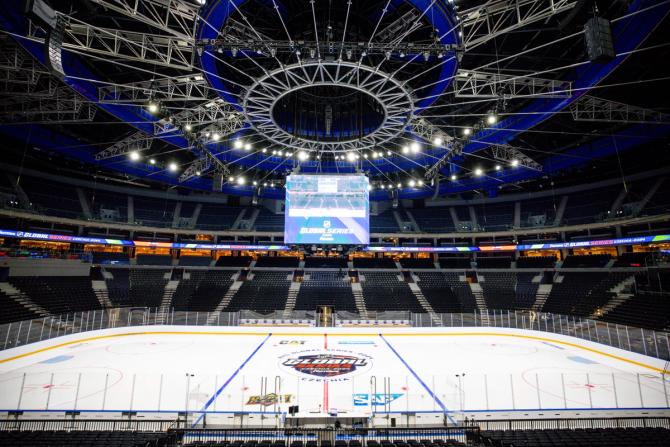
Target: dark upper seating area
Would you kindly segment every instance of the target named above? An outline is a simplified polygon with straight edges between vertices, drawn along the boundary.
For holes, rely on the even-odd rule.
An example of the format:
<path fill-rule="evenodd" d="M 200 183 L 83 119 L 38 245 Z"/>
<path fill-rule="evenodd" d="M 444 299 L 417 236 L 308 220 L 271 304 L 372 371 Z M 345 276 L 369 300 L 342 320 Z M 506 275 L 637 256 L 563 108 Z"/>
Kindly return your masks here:
<path fill-rule="evenodd" d="M 353 260 L 353 264 L 354 268 L 365 269 L 396 269 L 396 265 L 392 258 L 369 258 L 355 257 Z"/>
<path fill-rule="evenodd" d="M 644 267 L 649 265 L 652 261 L 651 257 L 651 253 L 647 252 L 629 252 L 620 254 L 618 257 L 613 266 L 616 267 Z"/>
<path fill-rule="evenodd" d="M 183 273 L 172 299 L 172 306 L 176 310 L 184 310 L 209 312 L 214 310 L 222 300 L 229 289 L 233 282 L 233 272 L 220 270 L 186 270 Z"/>
<path fill-rule="evenodd" d="M 423 308 L 407 284 L 398 278 L 399 273 L 389 272 L 366 272 L 364 275 L 364 281 L 361 282 L 366 308 L 371 311 L 399 311 L 424 312 Z"/>
<path fill-rule="evenodd" d="M 508 430 L 482 431 L 481 435 L 484 446 L 506 447 L 662 447 L 670 445 L 670 430 L 663 428 L 645 428 L 628 427 L 624 428 L 610 428 L 570 429 L 524 430 Z"/>
<path fill-rule="evenodd" d="M 374 435 L 382 440 L 372 439 L 338 439 L 334 441 L 323 439 L 320 441 L 316 439 L 272 440 L 263 440 L 259 441 L 246 439 L 245 440 L 217 441 L 195 441 L 191 443 L 184 444 L 184 447 L 362 447 L 365 445 L 367 447 L 466 447 L 465 443 L 452 439 L 436 438 L 435 434 L 427 432 L 422 432 L 418 433 L 430 438 L 431 439 L 411 439 L 416 433 L 406 433 L 398 432 L 386 439 L 383 432 L 378 432 Z M 208 434 L 204 434 L 205 439 Z M 404 439 L 397 439 L 400 437 Z"/>
<path fill-rule="evenodd" d="M 104 252 L 92 252 L 92 262 L 95 264 L 129 264 L 130 262 L 128 255 L 124 253 Z"/>
<path fill-rule="evenodd" d="M 346 259 L 342 257 L 336 257 L 314 256 L 306 256 L 305 259 L 305 268 L 339 268 L 346 269 L 348 265 Z"/>
<path fill-rule="evenodd" d="M 267 272 L 257 271 L 253 273 L 253 279 L 245 281 L 224 310 L 225 311 L 253 310 L 258 312 L 265 313 L 284 309 L 286 306 L 292 273 L 287 271 Z"/>
<path fill-rule="evenodd" d="M 42 307 L 52 314 L 62 314 L 102 308 L 92 288 L 90 277 L 66 276 L 61 277 L 53 276 L 19 276 L 9 278 L 9 282 L 16 288 L 27 295 L 33 302 Z"/>
<path fill-rule="evenodd" d="M 479 274 L 479 281 L 483 291 L 483 295 L 488 309 L 513 309 L 516 299 L 516 274 L 508 272 L 486 272 Z"/>
<path fill-rule="evenodd" d="M 210 256 L 192 256 L 184 255 L 179 258 L 178 266 L 209 266 L 212 260 Z"/>
<path fill-rule="evenodd" d="M 176 202 L 171 200 L 158 200 L 154 198 L 142 197 L 137 196 L 133 198 L 135 223 L 148 226 L 168 227 L 172 226 L 174 211 Z"/>
<path fill-rule="evenodd" d="M 295 309 L 313 311 L 320 305 L 332 306 L 337 311 L 342 311 L 357 312 L 357 309 L 354 298 L 349 277 L 346 273 L 332 272 L 313 272 L 306 272 L 305 279 L 301 285 L 296 301 Z"/>
<path fill-rule="evenodd" d="M 265 231 L 280 232 L 284 230 L 284 222 L 285 218 L 284 214 L 276 214 L 270 211 L 265 208 L 261 207 L 258 215 L 255 222 L 255 229 L 258 231 Z"/>
<path fill-rule="evenodd" d="M 448 207 L 432 207 L 430 208 L 423 208 L 409 209 L 409 211 L 419 226 L 420 229 L 425 232 L 446 233 L 453 232 L 455 231 L 455 227 L 449 211 Z"/>
<path fill-rule="evenodd" d="M 370 215 L 370 232 L 377 233 L 392 233 L 400 231 L 396 220 L 391 210 L 387 210 L 377 215 Z"/>
<path fill-rule="evenodd" d="M 399 262 L 402 267 L 410 269 L 434 269 L 435 265 L 433 259 L 429 258 L 401 258 Z"/>
<path fill-rule="evenodd" d="M 472 310 L 472 303 L 463 301 L 464 294 L 458 292 L 462 290 L 461 285 L 468 287 L 466 283 L 461 283 L 458 278 L 458 275 L 450 272 L 417 272 L 416 275 L 419 279 L 417 283 L 427 301 L 428 301 L 435 312 L 442 313 L 457 313 Z"/>
<path fill-rule="evenodd" d="M 516 264 L 516 268 L 554 268 L 556 261 L 556 257 L 552 256 L 522 256 L 517 259 Z"/>
<path fill-rule="evenodd" d="M 561 268 L 594 268 L 605 267 L 611 258 L 609 255 L 568 255 L 565 259 L 561 265 Z"/>
<path fill-rule="evenodd" d="M 438 261 L 440 268 L 447 269 L 471 269 L 471 259 L 468 257 L 439 257 Z"/>
<path fill-rule="evenodd" d="M 136 261 L 137 265 L 145 265 L 168 266 L 172 266 L 172 257 L 169 255 L 142 254 L 141 254 L 136 255 Z"/>
<path fill-rule="evenodd" d="M 222 256 L 217 259 L 215 265 L 218 267 L 248 267 L 254 259 L 250 256 Z"/>
<path fill-rule="evenodd" d="M 480 231 L 504 231 L 509 230 L 512 226 L 513 222 L 514 202 L 503 202 L 501 203 L 494 203 L 487 205 L 478 205 L 474 207 L 478 225 Z"/>
<path fill-rule="evenodd" d="M 224 230 L 231 229 L 235 221 L 244 207 L 238 207 L 220 204 L 204 203 L 201 210 L 196 223 L 198 228 Z"/>
<path fill-rule="evenodd" d="M 512 260 L 510 257 L 478 257 L 476 261 L 478 268 L 483 269 L 503 269 L 510 268 Z"/>
<path fill-rule="evenodd" d="M 296 257 L 280 256 L 259 256 L 256 262 L 256 267 L 266 267 L 289 268 L 298 268 L 300 261 L 300 259 Z"/>
<path fill-rule="evenodd" d="M 571 225 L 582 224 L 604 219 L 621 189 L 621 185 L 617 184 L 606 188 L 600 188 L 569 195 L 568 201 L 563 216 L 562 224 L 567 225 Z"/>

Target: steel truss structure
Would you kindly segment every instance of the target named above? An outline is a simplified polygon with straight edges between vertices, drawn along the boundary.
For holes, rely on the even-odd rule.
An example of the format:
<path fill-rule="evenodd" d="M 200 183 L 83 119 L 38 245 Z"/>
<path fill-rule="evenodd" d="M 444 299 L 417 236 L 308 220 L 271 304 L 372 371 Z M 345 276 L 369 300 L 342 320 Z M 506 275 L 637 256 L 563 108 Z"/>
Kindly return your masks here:
<path fill-rule="evenodd" d="M 98 161 L 125 155 L 133 151 L 141 152 L 150 149 L 154 139 L 149 138 L 145 132 L 137 131 L 128 136 L 105 149 L 95 154 L 95 160 Z"/>
<path fill-rule="evenodd" d="M 640 123 L 647 124 L 651 123 L 662 124 L 666 124 L 670 123 L 670 114 L 660 112 L 591 96 L 586 95 L 571 104 L 570 109 L 572 116 L 575 121 L 599 122 L 624 123 Z"/>
<path fill-rule="evenodd" d="M 491 145 L 492 155 L 494 159 L 520 166 L 537 171 L 542 171 L 542 165 L 536 162 L 531 158 L 523 153 L 520 149 L 509 145 Z"/>
<path fill-rule="evenodd" d="M 498 36 L 509 32 L 546 19 L 554 15 L 570 10 L 577 4 L 577 0 L 491 0 L 479 6 L 469 9 L 459 11 L 462 36 L 462 45 L 465 50 L 470 50 Z"/>
<path fill-rule="evenodd" d="M 410 124 L 411 130 L 418 136 L 428 143 L 437 146 L 444 146 L 455 139 L 439 128 L 423 118 L 415 117 Z M 441 142 L 440 144 L 435 144 Z"/>
<path fill-rule="evenodd" d="M 61 86 L 51 91 L 51 83 L 48 90 L 34 92 L 30 95 L 19 97 L 17 101 L 4 104 L 4 109 L 0 111 L 0 119 L 8 122 L 26 120 L 49 123 L 64 122 L 89 122 L 94 119 L 97 109 L 93 104 L 85 100 L 77 93 L 67 86 Z"/>
<path fill-rule="evenodd" d="M 104 85 L 98 88 L 99 102 L 115 104 L 132 103 L 145 103 L 151 100 L 164 101 L 205 101 L 212 98 L 211 89 L 201 75 L 194 76 L 168 77 L 159 79 L 123 84 L 114 84 Z"/>
<path fill-rule="evenodd" d="M 528 76 L 504 74 L 480 71 L 459 70 L 452 84 L 456 97 L 465 98 L 500 98 L 511 99 L 521 97 L 565 98 L 572 96 L 572 82 L 540 78 Z"/>
<path fill-rule="evenodd" d="M 357 63 L 320 61 L 303 63 L 283 67 L 268 73 L 253 84 L 248 90 L 244 98 L 243 107 L 247 120 L 255 130 L 266 138 L 284 147 L 315 152 L 329 151 L 331 152 L 358 151 L 377 147 L 397 137 L 404 132 L 405 128 L 413 113 L 413 103 L 410 94 L 400 82 L 387 73 Z M 337 86 L 359 91 L 367 94 L 379 102 L 384 112 L 383 122 L 377 129 L 361 137 L 335 141 L 321 141 L 309 139 L 291 134 L 285 130 L 275 121 L 272 111 L 278 100 L 289 93 L 313 86 Z"/>

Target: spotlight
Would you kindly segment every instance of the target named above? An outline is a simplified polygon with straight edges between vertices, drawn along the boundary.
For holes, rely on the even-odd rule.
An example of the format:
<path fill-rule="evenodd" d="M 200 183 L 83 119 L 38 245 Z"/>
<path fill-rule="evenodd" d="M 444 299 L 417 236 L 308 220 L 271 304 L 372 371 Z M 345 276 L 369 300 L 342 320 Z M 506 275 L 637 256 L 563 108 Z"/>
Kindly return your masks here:
<path fill-rule="evenodd" d="M 287 151 L 285 154 L 285 157 L 288 158 L 292 156 L 293 154 Z"/>
<path fill-rule="evenodd" d="M 391 156 L 392 154 L 393 153 L 389 150 L 387 150 L 387 156 Z"/>
<path fill-rule="evenodd" d="M 364 153 L 363 156 L 364 159 L 368 159 L 368 154 L 366 153 Z"/>
<path fill-rule="evenodd" d="M 266 147 L 265 149 L 264 147 L 261 151 L 262 153 L 266 153 L 267 151 Z"/>
<path fill-rule="evenodd" d="M 147 109 L 150 113 L 154 114 L 158 113 L 160 108 L 158 103 L 153 101 L 150 101 L 148 104 Z"/>
<path fill-rule="evenodd" d="M 477 168 L 474 170 L 474 174 L 479 177 L 479 176 L 483 175 L 483 170 L 481 168 Z"/>
<path fill-rule="evenodd" d="M 129 153 L 129 158 L 133 161 L 137 161 L 140 159 L 140 155 L 138 151 L 133 151 Z"/>
<path fill-rule="evenodd" d="M 155 159 L 151 158 L 149 161 L 149 162 L 151 165 L 155 165 L 156 161 Z"/>
<path fill-rule="evenodd" d="M 272 152 L 272 155 L 276 155 L 277 153 L 276 149 L 275 151 L 274 149 Z"/>
<path fill-rule="evenodd" d="M 266 182 L 264 182 L 263 186 L 266 187 L 268 186 L 268 183 Z"/>
<path fill-rule="evenodd" d="M 463 135 L 468 136 L 472 133 L 472 129 L 468 127 L 467 127 L 463 129 Z"/>
<path fill-rule="evenodd" d="M 254 180 L 253 183 L 252 181 L 253 186 L 257 186 L 258 184 L 258 182 Z"/>
<path fill-rule="evenodd" d="M 457 180 L 457 176 L 454 174 L 452 174 L 450 178 L 451 178 L 452 181 L 456 181 Z"/>
<path fill-rule="evenodd" d="M 347 160 L 347 161 L 352 162 L 356 161 L 355 160 L 355 154 L 352 152 L 348 152 L 346 156 Z"/>
<path fill-rule="evenodd" d="M 237 184 L 240 185 L 245 185 L 246 181 L 245 177 L 241 176 L 237 178 Z"/>
<path fill-rule="evenodd" d="M 184 127 L 184 129 L 188 132 L 192 131 L 193 128 L 191 124 L 189 123 L 187 123 Z"/>
<path fill-rule="evenodd" d="M 300 151 L 299 153 L 298 151 L 298 159 L 301 161 L 306 161 L 309 157 L 308 153 L 304 151 Z"/>
<path fill-rule="evenodd" d="M 196 0 L 196 1 L 199 5 L 203 6 L 205 5 L 207 0 Z"/>
<path fill-rule="evenodd" d="M 413 188 L 414 187 L 416 186 L 416 181 L 412 179 L 408 183 L 409 186 Z"/>
<path fill-rule="evenodd" d="M 443 145 L 443 139 L 439 136 L 435 138 L 433 142 L 434 146 L 438 147 Z"/>
<path fill-rule="evenodd" d="M 494 114 L 490 114 L 487 118 L 487 124 L 492 125 L 496 123 L 497 121 L 497 116 Z"/>
<path fill-rule="evenodd" d="M 400 184 L 399 182 L 397 185 L 397 188 L 401 188 L 402 186 L 401 182 Z"/>
<path fill-rule="evenodd" d="M 412 142 L 410 146 L 410 149 L 413 154 L 416 154 L 420 152 L 421 150 L 421 145 L 417 142 Z"/>
<path fill-rule="evenodd" d="M 240 139 L 236 139 L 235 141 L 234 139 L 233 145 L 234 149 L 241 149 L 243 147 L 243 143 Z"/>
<path fill-rule="evenodd" d="M 277 150 L 277 155 L 279 156 L 283 156 L 283 151 L 279 150 L 278 152 Z"/>
<path fill-rule="evenodd" d="M 231 182 L 231 183 L 235 181 L 235 178 L 232 176 L 229 177 L 229 182 Z"/>
<path fill-rule="evenodd" d="M 408 154 L 410 150 L 408 146 L 406 145 L 402 147 L 402 153 L 404 154 Z"/>
<path fill-rule="evenodd" d="M 500 165 L 496 165 L 495 168 L 496 171 L 500 171 L 501 170 L 501 166 Z"/>
<path fill-rule="evenodd" d="M 511 163 L 513 167 L 517 167 L 519 165 L 519 161 L 517 159 L 513 159 Z"/>
<path fill-rule="evenodd" d="M 220 134 L 216 133 L 215 133 L 212 135 L 212 139 L 215 141 L 219 141 L 221 137 Z"/>
<path fill-rule="evenodd" d="M 252 149 L 252 145 L 248 142 L 244 144 L 244 148 L 246 151 L 250 151 Z"/>
<path fill-rule="evenodd" d="M 379 157 L 379 156 L 378 152 L 373 152 L 372 154 L 372 158 L 375 159 Z"/>
<path fill-rule="evenodd" d="M 430 57 L 430 53 L 428 51 L 424 51 L 423 54 L 424 60 L 427 61 L 428 61 Z"/>
<path fill-rule="evenodd" d="M 200 171 L 196 171 L 196 176 L 200 176 L 201 174 L 201 172 Z"/>
<path fill-rule="evenodd" d="M 172 172 L 176 172 L 178 170 L 178 166 L 175 162 L 171 162 L 168 166 L 169 171 Z"/>
<path fill-rule="evenodd" d="M 417 184 L 419 185 L 417 186 L 423 186 L 424 184 L 423 180 L 418 180 Z"/>

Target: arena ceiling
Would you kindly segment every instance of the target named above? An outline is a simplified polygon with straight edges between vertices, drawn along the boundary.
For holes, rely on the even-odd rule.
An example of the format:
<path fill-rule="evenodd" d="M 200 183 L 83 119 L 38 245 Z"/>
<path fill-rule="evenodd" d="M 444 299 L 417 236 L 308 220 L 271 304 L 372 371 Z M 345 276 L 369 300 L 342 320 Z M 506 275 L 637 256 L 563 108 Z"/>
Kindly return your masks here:
<path fill-rule="evenodd" d="M 0 14 L 0 70 L 5 88 L 0 94 L 1 131 L 17 143 L 18 150 L 54 154 L 91 171 L 117 172 L 136 182 L 155 182 L 211 191 L 214 175 L 223 174 L 223 192 L 283 199 L 282 180 L 288 173 L 364 172 L 372 179 L 372 199 L 421 198 L 472 191 L 529 190 L 558 181 L 579 181 L 596 166 L 603 166 L 601 175 L 623 174 L 624 168 L 650 168 L 666 161 L 670 120 L 667 89 L 668 30 L 670 2 L 660 0 L 606 1 L 582 0 L 250 0 L 84 0 L 47 2 L 57 13 L 48 23 L 25 11 L 25 1 L 8 0 Z M 606 62 L 589 62 L 584 44 L 584 24 L 595 15 L 611 20 L 616 57 Z M 56 53 L 45 51 L 50 41 Z"/>

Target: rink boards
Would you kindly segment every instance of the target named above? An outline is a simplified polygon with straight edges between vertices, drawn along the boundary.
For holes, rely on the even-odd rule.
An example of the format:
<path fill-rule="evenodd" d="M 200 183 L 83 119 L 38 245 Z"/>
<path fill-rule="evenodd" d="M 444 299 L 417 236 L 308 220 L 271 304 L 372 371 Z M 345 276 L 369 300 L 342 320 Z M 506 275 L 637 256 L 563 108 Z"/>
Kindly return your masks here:
<path fill-rule="evenodd" d="M 608 408 L 617 409 L 668 408 L 669 382 L 663 372 L 665 361 L 566 336 L 525 330 L 493 328 L 354 329 L 202 327 L 152 326 L 95 331 L 67 336 L 0 352 L 0 410 L 49 410 L 166 412 L 187 411 L 222 413 L 286 412 L 289 406 L 298 405 L 301 414 L 332 413 L 362 416 L 381 412 L 456 413 L 463 411 L 487 411 Z"/>

